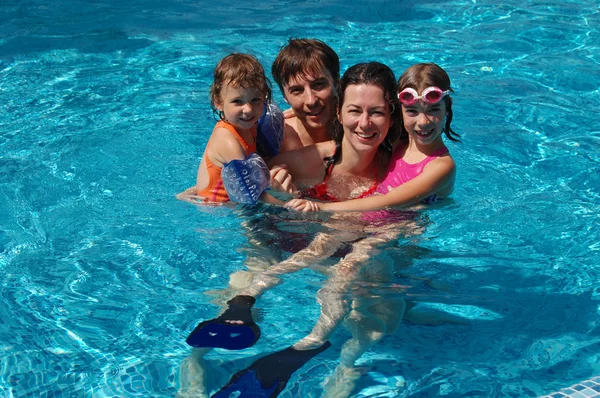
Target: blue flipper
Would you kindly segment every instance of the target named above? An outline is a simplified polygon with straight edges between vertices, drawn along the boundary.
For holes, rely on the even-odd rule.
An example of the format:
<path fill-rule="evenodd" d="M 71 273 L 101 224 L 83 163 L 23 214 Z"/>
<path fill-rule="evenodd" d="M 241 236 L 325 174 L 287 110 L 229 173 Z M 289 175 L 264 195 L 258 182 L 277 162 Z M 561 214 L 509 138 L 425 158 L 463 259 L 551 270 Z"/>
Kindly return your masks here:
<path fill-rule="evenodd" d="M 255 297 L 239 295 L 233 298 L 227 302 L 229 306 L 227 310 L 217 318 L 212 320 L 201 322 L 190 334 L 186 340 L 187 344 L 194 347 L 202 347 L 223 348 L 231 350 L 240 350 L 254 345 L 261 335 L 260 328 L 254 323 L 251 313 L 251 309 L 255 302 Z M 238 320 L 243 322 L 243 324 L 233 324 L 225 321 Z"/>
<path fill-rule="evenodd" d="M 306 363 L 315 356 L 330 347 L 332 343 L 326 342 L 323 346 L 310 350 L 296 350 L 291 347 L 259 359 L 247 368 L 234 374 L 228 384 L 215 393 L 211 398 L 229 398 L 232 393 L 240 393 L 235 395 L 237 398 L 260 398 L 265 397 L 272 398 L 277 397 L 287 384 L 293 373 L 299 369 Z"/>

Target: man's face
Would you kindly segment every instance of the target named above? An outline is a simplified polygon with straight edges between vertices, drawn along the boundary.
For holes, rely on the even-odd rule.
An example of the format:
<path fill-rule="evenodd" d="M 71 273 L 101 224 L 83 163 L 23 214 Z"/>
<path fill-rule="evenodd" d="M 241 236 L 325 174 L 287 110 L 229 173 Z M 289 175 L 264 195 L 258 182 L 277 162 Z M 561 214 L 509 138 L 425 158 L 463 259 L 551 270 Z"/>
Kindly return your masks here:
<path fill-rule="evenodd" d="M 334 102 L 334 82 L 332 77 L 328 71 L 322 71 L 317 75 L 307 74 L 306 77 L 297 76 L 292 78 L 283 87 L 283 93 L 286 100 L 293 110 L 296 115 L 307 129 L 319 129 L 327 127 L 335 115 Z"/>

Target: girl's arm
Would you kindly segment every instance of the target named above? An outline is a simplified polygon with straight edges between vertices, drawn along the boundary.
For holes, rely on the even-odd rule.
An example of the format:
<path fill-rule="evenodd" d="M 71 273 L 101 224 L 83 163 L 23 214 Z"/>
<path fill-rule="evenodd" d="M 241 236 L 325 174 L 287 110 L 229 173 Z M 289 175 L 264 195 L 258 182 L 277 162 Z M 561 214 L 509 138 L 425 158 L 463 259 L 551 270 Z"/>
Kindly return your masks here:
<path fill-rule="evenodd" d="M 216 128 L 213 132 L 213 134 L 210 139 L 210 146 L 207 155 L 214 164 L 221 168 L 226 164 L 234 160 L 243 160 L 248 156 L 242 145 L 234 135 L 228 130 L 224 128 Z M 263 193 L 260 197 L 261 201 L 271 204 L 280 205 L 286 203 L 278 199 L 267 193 Z"/>
<path fill-rule="evenodd" d="M 425 168 L 422 174 L 383 195 L 332 203 L 318 203 L 318 209 L 325 211 L 370 211 L 396 207 L 405 206 L 417 203 L 428 197 L 441 191 L 451 192 L 455 178 L 455 164 L 451 157 L 441 157 L 430 162 Z M 309 208 L 304 201 L 294 200 L 289 202 L 286 206 L 303 211 L 308 211 Z"/>
<path fill-rule="evenodd" d="M 236 159 L 243 160 L 246 156 L 245 151 L 235 136 L 231 132 L 224 128 L 219 127 L 214 129 L 209 140 L 201 161 L 197 171 L 196 184 L 175 196 L 180 200 L 195 203 L 200 203 L 204 202 L 205 198 L 197 195 L 198 192 L 204 189 L 209 183 L 209 179 L 206 162 L 207 157 L 216 166 L 222 168 L 224 164 Z"/>
<path fill-rule="evenodd" d="M 193 186 L 178 194 L 176 196 L 177 199 L 183 201 L 193 203 L 203 203 L 206 199 L 206 198 L 197 194 L 197 187 Z"/>
<path fill-rule="evenodd" d="M 320 205 L 321 210 L 332 211 L 363 211 L 376 210 L 400 206 L 405 206 L 417 203 L 430 196 L 444 190 L 451 191 L 455 178 L 455 164 L 451 157 L 441 157 L 430 162 L 424 169 L 422 174 L 394 189 L 384 195 L 375 196 L 343 202 L 331 203 L 325 203 Z"/>
<path fill-rule="evenodd" d="M 212 162 L 217 166 L 221 168 L 227 163 L 231 162 L 233 160 L 243 160 L 248 156 L 245 151 L 242 145 L 235 136 L 229 130 L 219 127 L 214 130 L 209 143 L 209 150 L 207 151 L 207 155 Z"/>

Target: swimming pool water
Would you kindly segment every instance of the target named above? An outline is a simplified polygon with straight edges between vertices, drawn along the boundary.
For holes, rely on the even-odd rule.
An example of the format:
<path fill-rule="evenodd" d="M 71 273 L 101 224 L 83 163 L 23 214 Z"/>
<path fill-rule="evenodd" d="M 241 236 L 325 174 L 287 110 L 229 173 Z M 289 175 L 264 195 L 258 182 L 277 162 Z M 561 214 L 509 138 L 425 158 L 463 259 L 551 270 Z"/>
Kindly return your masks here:
<path fill-rule="evenodd" d="M 254 225 L 249 231 L 274 240 L 283 229 L 314 235 L 320 220 L 266 208 L 198 207 L 175 200 L 174 195 L 193 184 L 198 163 L 214 122 L 207 97 L 213 67 L 220 58 L 231 52 L 253 52 L 267 69 L 288 37 L 318 37 L 339 52 L 343 70 L 357 62 L 376 60 L 387 64 L 399 75 L 414 62 L 433 61 L 447 69 L 455 87 L 453 124 L 464 143 L 448 145 L 458 165 L 457 187 L 450 203 L 422 211 L 417 221 L 423 233 L 399 239 L 386 247 L 381 260 L 409 266 L 389 283 L 373 286 L 386 296 L 410 297 L 424 307 L 440 309 L 469 321 L 464 325 L 423 326 L 405 323 L 365 354 L 359 362 L 362 372 L 353 397 L 490 396 L 539 396 L 599 375 L 600 223 L 600 125 L 597 112 L 600 95 L 600 4 L 596 1 L 420 1 L 282 1 L 257 5 L 236 1 L 217 6 L 207 1 L 5 1 L 0 4 L 0 333 L 0 391 L 6 396 L 174 396 L 179 388 L 179 366 L 190 351 L 183 340 L 199 320 L 214 317 L 220 309 L 206 292 L 226 287 L 230 273 L 243 269 L 245 258 L 264 254 L 251 246 L 242 224 Z M 314 296 L 325 279 L 318 273 L 306 270 L 290 276 L 258 302 L 263 336 L 253 348 L 237 352 L 215 351 L 207 357 L 211 367 L 210 390 L 215 391 L 259 355 L 285 348 L 309 331 L 320 310 Z M 322 396 L 322 383 L 338 364 L 340 347 L 350 335 L 342 326 L 331 339 L 333 346 L 295 374 L 282 396 Z M 258 230 L 264 219 L 273 220 L 274 230 Z M 435 289 L 419 281 L 421 277 L 437 281 Z M 275 101 L 282 103 L 280 92 L 274 87 Z"/>

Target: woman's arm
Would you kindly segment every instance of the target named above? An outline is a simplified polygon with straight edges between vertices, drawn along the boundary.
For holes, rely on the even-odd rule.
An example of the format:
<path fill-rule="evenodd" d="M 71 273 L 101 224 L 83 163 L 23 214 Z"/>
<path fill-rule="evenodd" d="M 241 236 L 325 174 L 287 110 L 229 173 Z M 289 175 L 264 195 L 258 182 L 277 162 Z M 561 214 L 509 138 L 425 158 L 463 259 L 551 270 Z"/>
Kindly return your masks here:
<path fill-rule="evenodd" d="M 451 191 L 455 178 L 455 164 L 450 156 L 435 159 L 428 164 L 420 175 L 409 181 L 393 189 L 385 195 L 374 196 L 342 202 L 320 204 L 321 210 L 330 211 L 363 211 L 376 210 L 394 207 L 405 206 L 417 203 L 430 196 L 444 190 Z"/>
<path fill-rule="evenodd" d="M 451 192 L 455 178 L 455 164 L 451 157 L 441 157 L 430 162 L 425 168 L 422 174 L 383 195 L 332 203 L 318 203 L 318 210 L 329 211 L 370 211 L 410 205 L 417 203 L 430 196 L 444 191 Z M 286 206 L 302 211 L 310 211 L 306 201 L 297 200 L 289 201 Z"/>

